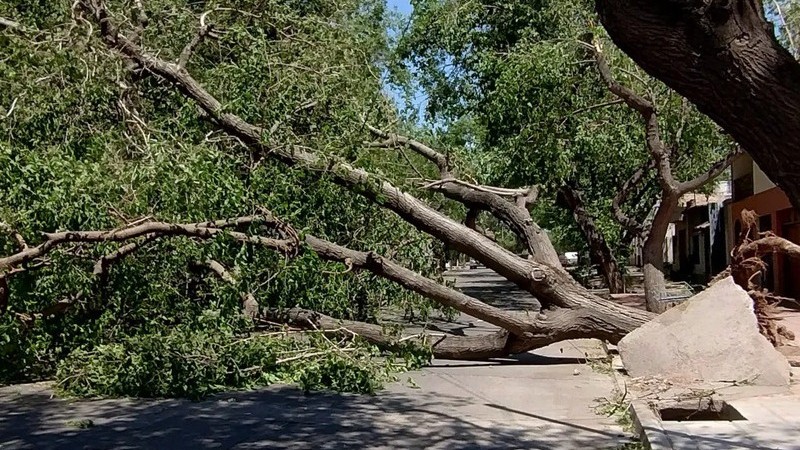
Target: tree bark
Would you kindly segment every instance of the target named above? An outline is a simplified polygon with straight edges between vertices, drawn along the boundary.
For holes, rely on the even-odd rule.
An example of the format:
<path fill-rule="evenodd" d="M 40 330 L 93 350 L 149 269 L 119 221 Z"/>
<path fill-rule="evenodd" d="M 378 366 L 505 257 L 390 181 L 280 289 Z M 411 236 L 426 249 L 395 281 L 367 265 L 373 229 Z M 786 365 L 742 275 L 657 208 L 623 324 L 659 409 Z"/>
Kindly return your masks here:
<path fill-rule="evenodd" d="M 732 136 L 753 158 L 758 165 L 776 185 L 785 191 L 795 208 L 800 208 L 800 118 L 800 64 L 776 40 L 772 25 L 766 21 L 761 0 L 596 0 L 596 7 L 605 28 L 616 45 L 626 53 L 647 72 L 687 98 Z"/>
<path fill-rule="evenodd" d="M 658 206 L 642 250 L 643 269 L 646 304 L 648 311 L 659 313 L 665 312 L 668 304 L 663 300 L 666 296 L 666 283 L 664 271 L 664 263 L 663 250 L 667 230 L 678 204 L 678 198 L 673 195 L 664 194 Z"/>
<path fill-rule="evenodd" d="M 591 260 L 597 263 L 611 294 L 625 293 L 625 284 L 618 264 L 609 245 L 587 211 L 582 197 L 576 189 L 569 185 L 563 185 L 560 191 L 566 203 L 569 207 L 578 226 L 588 244 Z"/>
<path fill-rule="evenodd" d="M 304 329 L 314 329 L 336 333 L 348 332 L 357 334 L 369 342 L 384 348 L 391 348 L 401 342 L 410 340 L 431 345 L 434 357 L 439 359 L 476 360 L 507 357 L 557 342 L 570 339 L 591 338 L 605 339 L 612 343 L 617 343 L 621 337 L 615 329 L 603 326 L 604 318 L 595 312 L 586 309 L 576 310 L 561 309 L 548 314 L 546 319 L 548 332 L 536 334 L 526 338 L 521 338 L 503 329 L 488 334 L 472 336 L 460 336 L 445 334 L 397 335 L 389 334 L 383 325 L 338 319 L 310 310 L 299 308 L 292 308 L 287 310 L 266 310 L 260 318 L 275 323 L 286 324 Z"/>

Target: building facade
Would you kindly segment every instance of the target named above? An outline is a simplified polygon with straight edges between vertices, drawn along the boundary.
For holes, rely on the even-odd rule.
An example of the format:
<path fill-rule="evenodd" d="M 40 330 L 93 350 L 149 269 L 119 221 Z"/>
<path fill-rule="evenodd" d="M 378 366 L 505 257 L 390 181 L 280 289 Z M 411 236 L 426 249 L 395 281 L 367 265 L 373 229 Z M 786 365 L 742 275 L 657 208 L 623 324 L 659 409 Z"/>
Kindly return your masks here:
<path fill-rule="evenodd" d="M 731 198 L 730 183 L 727 179 L 716 184 L 714 192 L 707 195 L 691 193 L 683 196 L 680 200 L 680 206 L 672 221 L 665 245 L 670 254 L 669 267 L 672 279 L 694 283 L 705 283 L 715 274 L 723 270 L 729 262 L 729 253 L 727 245 L 725 203 Z"/>
<path fill-rule="evenodd" d="M 742 210 L 746 209 L 754 211 L 759 217 L 759 231 L 770 231 L 795 243 L 800 243 L 800 215 L 791 205 L 785 193 L 773 183 L 767 177 L 753 161 L 751 157 L 745 154 L 738 157 L 731 166 L 732 197 L 725 209 L 727 228 L 726 237 L 728 252 L 735 246 L 742 227 L 740 219 Z M 764 258 L 769 268 L 765 282 L 767 288 L 772 289 L 776 294 L 793 298 L 800 298 L 800 264 L 783 255 L 769 255 Z"/>

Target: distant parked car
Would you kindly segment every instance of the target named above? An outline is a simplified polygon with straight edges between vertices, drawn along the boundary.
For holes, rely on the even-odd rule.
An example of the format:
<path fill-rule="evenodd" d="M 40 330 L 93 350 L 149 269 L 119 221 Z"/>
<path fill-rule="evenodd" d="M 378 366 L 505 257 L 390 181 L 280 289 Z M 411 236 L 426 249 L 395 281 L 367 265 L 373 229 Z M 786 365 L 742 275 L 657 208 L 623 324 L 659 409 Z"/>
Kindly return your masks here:
<path fill-rule="evenodd" d="M 567 252 L 563 254 L 562 264 L 563 264 L 567 266 L 573 266 L 578 265 L 579 261 L 578 252 Z"/>

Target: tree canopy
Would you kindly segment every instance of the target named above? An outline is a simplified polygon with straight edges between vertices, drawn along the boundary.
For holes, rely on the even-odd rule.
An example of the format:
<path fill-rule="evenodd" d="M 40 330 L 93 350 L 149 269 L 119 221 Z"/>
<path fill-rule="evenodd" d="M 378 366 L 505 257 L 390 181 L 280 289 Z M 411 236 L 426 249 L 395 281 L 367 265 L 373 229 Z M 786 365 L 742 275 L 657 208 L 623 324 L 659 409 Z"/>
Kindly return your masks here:
<path fill-rule="evenodd" d="M 651 159 L 645 147 L 645 130 L 638 115 L 609 92 L 596 70 L 593 55 L 580 44 L 595 41 L 601 46 L 618 81 L 656 99 L 663 134 L 673 137 L 680 129 L 680 137 L 675 143 L 679 164 L 674 168 L 680 177 L 695 177 L 729 149 L 713 124 L 662 84 L 643 73 L 630 59 L 615 48 L 597 21 L 591 2 L 505 2 L 501 4 L 471 0 L 415 1 L 408 31 L 399 39 L 398 55 L 428 95 L 428 111 L 432 119 L 450 124 L 467 123 L 474 152 L 469 155 L 480 169 L 478 177 L 488 184 L 518 186 L 541 184 L 553 196 L 565 182 L 582 191 L 589 211 L 616 252 L 624 254 L 630 243 L 612 212 L 611 203 L 620 186 Z M 568 216 L 572 207 L 554 209 L 543 201 L 538 217 L 571 247 L 581 248 L 587 245 Z M 624 205 L 628 214 L 642 221 L 657 200 L 655 176 L 651 170 L 631 204 Z"/>
<path fill-rule="evenodd" d="M 269 159 L 252 157 L 237 139 L 224 134 L 198 116 L 196 107 L 159 79 L 129 69 L 129 63 L 113 56 L 68 2 L 2 2 L 0 16 L 13 18 L 20 27 L 0 29 L 3 119 L 0 123 L 0 221 L 33 246 L 43 231 L 113 229 L 146 218 L 185 223 L 254 214 L 267 207 L 285 220 L 306 225 L 305 230 L 355 248 L 389 253 L 412 268 L 430 274 L 441 248 L 394 216 L 359 197 L 348 194 L 325 178 L 287 170 Z M 201 245 L 188 238 L 152 240 L 146 248 L 110 267 L 102 281 L 91 275 L 94 262 L 119 245 L 77 246 L 41 260 L 39 268 L 8 277 L 11 300 L 3 309 L 0 377 L 5 381 L 52 376 L 62 358 L 92 364 L 86 358 L 109 359 L 120 341 L 157 352 L 156 346 L 189 345 L 202 336 L 173 336 L 179 332 L 213 334 L 209 327 L 222 327 L 223 336 L 242 329 L 238 321 L 239 290 L 257 295 L 262 307 L 303 307 L 349 319 L 373 319 L 380 309 L 389 305 L 425 316 L 431 303 L 369 273 L 348 273 L 308 252 L 292 259 L 220 238 Z M 384 8 L 380 1 L 260 1 L 196 5 L 178 1 L 147 1 L 146 11 L 137 9 L 138 2 L 114 3 L 115 19 L 133 24 L 145 12 L 147 24 L 136 38 L 168 59 L 182 60 L 186 44 L 204 20 L 209 29 L 186 63 L 210 89 L 221 93 L 225 106 L 251 121 L 274 126 L 274 138 L 354 159 L 378 173 L 406 176 L 411 174 L 400 159 L 356 150 L 363 140 L 363 116 L 382 122 L 393 114 L 382 94 L 379 75 L 386 52 Z M 215 278 L 202 264 L 213 259 L 235 273 L 235 287 Z M 37 317 L 55 302 L 72 302 L 67 314 Z M 13 233 L 0 234 L 0 248 L 6 255 L 17 248 Z M 36 317 L 34 326 L 20 327 L 19 315 Z"/>

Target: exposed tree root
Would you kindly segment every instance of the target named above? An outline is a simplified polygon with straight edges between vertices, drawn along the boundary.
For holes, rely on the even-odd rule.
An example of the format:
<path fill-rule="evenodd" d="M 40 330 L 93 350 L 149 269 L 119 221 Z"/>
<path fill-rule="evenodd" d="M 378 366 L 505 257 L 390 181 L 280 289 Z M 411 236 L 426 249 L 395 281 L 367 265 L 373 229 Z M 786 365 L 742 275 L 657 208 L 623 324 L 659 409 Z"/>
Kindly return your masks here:
<path fill-rule="evenodd" d="M 774 315 L 775 310 L 774 305 L 785 299 L 773 294 L 761 286 L 761 279 L 766 275 L 767 267 L 762 257 L 775 253 L 781 253 L 800 260 L 800 246 L 780 237 L 769 231 L 760 232 L 758 226 L 758 217 L 755 212 L 748 210 L 743 210 L 741 214 L 742 230 L 738 238 L 738 243 L 731 252 L 731 266 L 711 280 L 711 284 L 728 276 L 732 276 L 735 283 L 745 289 L 753 300 L 754 309 L 757 319 L 760 332 L 776 347 L 782 345 L 785 340 L 794 340 L 794 335 L 783 326 L 777 324 L 777 320 Z"/>

